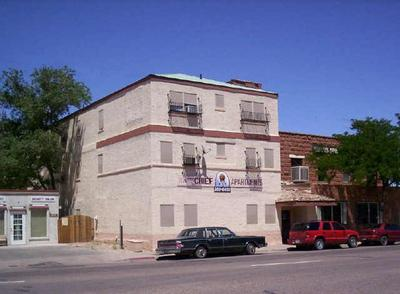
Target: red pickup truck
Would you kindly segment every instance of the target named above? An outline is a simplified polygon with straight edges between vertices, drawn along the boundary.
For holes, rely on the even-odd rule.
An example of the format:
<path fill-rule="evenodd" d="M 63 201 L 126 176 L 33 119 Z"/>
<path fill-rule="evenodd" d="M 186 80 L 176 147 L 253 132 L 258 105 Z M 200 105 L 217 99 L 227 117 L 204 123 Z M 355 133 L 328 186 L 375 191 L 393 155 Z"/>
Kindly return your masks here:
<path fill-rule="evenodd" d="M 313 247 L 318 250 L 322 250 L 328 245 L 332 245 L 347 244 L 351 248 L 357 247 L 358 243 L 359 235 L 357 231 L 347 229 L 337 222 L 331 221 L 313 221 L 306 223 L 298 223 L 293 225 L 289 233 L 288 244 L 296 245 L 296 247 Z"/>

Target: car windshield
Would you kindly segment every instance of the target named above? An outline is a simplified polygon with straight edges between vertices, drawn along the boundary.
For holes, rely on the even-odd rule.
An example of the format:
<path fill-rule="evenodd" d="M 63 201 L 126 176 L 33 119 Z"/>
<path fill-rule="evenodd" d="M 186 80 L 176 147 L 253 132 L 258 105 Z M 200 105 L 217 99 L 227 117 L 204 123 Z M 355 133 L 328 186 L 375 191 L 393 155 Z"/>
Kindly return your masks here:
<path fill-rule="evenodd" d="M 299 231 L 314 230 L 318 230 L 319 228 L 319 222 L 313 222 L 309 223 L 302 223 L 294 224 L 292 227 L 292 231 Z"/>

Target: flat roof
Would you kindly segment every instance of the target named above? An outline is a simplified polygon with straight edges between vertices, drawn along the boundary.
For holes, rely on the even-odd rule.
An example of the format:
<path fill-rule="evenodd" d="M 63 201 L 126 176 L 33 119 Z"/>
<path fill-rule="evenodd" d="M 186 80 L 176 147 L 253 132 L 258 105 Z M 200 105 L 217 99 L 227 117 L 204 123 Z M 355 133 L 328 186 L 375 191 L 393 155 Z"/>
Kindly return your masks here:
<path fill-rule="evenodd" d="M 224 82 L 203 78 L 198 77 L 185 74 L 178 73 L 176 74 L 150 74 L 141 79 L 140 79 L 105 96 L 99 99 L 94 101 L 86 106 L 82 108 L 77 110 L 61 119 L 60 122 L 64 121 L 69 118 L 86 111 L 93 107 L 106 101 L 112 98 L 116 95 L 120 93 L 131 89 L 151 80 L 168 81 L 169 79 L 172 83 L 174 81 L 183 83 L 184 82 L 198 84 L 210 87 L 221 87 L 221 90 L 228 90 L 233 91 L 237 90 L 238 92 L 251 93 L 257 94 L 263 96 L 267 96 L 277 98 L 278 94 L 275 92 L 266 91 L 262 89 L 258 89 L 254 88 L 231 84 Z"/>
<path fill-rule="evenodd" d="M 204 78 L 202 78 L 195 76 L 179 73 L 175 74 L 155 74 L 155 76 L 173 79 L 175 79 L 193 82 L 198 83 L 202 83 L 206 84 L 219 86 L 232 88 L 235 89 L 240 89 L 252 91 L 262 92 L 264 93 L 277 94 L 277 93 L 260 89 L 253 88 L 251 87 L 247 87 L 220 81 Z"/>

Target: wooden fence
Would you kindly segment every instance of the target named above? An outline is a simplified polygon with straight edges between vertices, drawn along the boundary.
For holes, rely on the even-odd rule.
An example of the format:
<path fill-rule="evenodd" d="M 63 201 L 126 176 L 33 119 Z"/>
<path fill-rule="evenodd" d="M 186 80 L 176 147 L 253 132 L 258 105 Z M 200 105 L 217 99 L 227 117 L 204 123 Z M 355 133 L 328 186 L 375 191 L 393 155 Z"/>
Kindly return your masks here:
<path fill-rule="evenodd" d="M 81 215 L 72 215 L 67 217 L 63 217 L 58 220 L 58 237 L 59 243 L 88 242 L 94 240 L 94 221 L 92 217 Z"/>

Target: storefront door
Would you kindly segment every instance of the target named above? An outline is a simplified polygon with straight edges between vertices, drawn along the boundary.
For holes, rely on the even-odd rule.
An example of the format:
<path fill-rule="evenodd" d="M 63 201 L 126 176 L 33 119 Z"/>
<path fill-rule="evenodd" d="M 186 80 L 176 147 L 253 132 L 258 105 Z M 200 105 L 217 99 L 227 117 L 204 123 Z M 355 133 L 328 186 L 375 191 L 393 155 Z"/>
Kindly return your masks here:
<path fill-rule="evenodd" d="M 26 214 L 24 213 L 15 213 L 11 214 L 11 240 L 10 240 L 12 245 L 23 244 L 27 243 L 26 242 Z"/>

